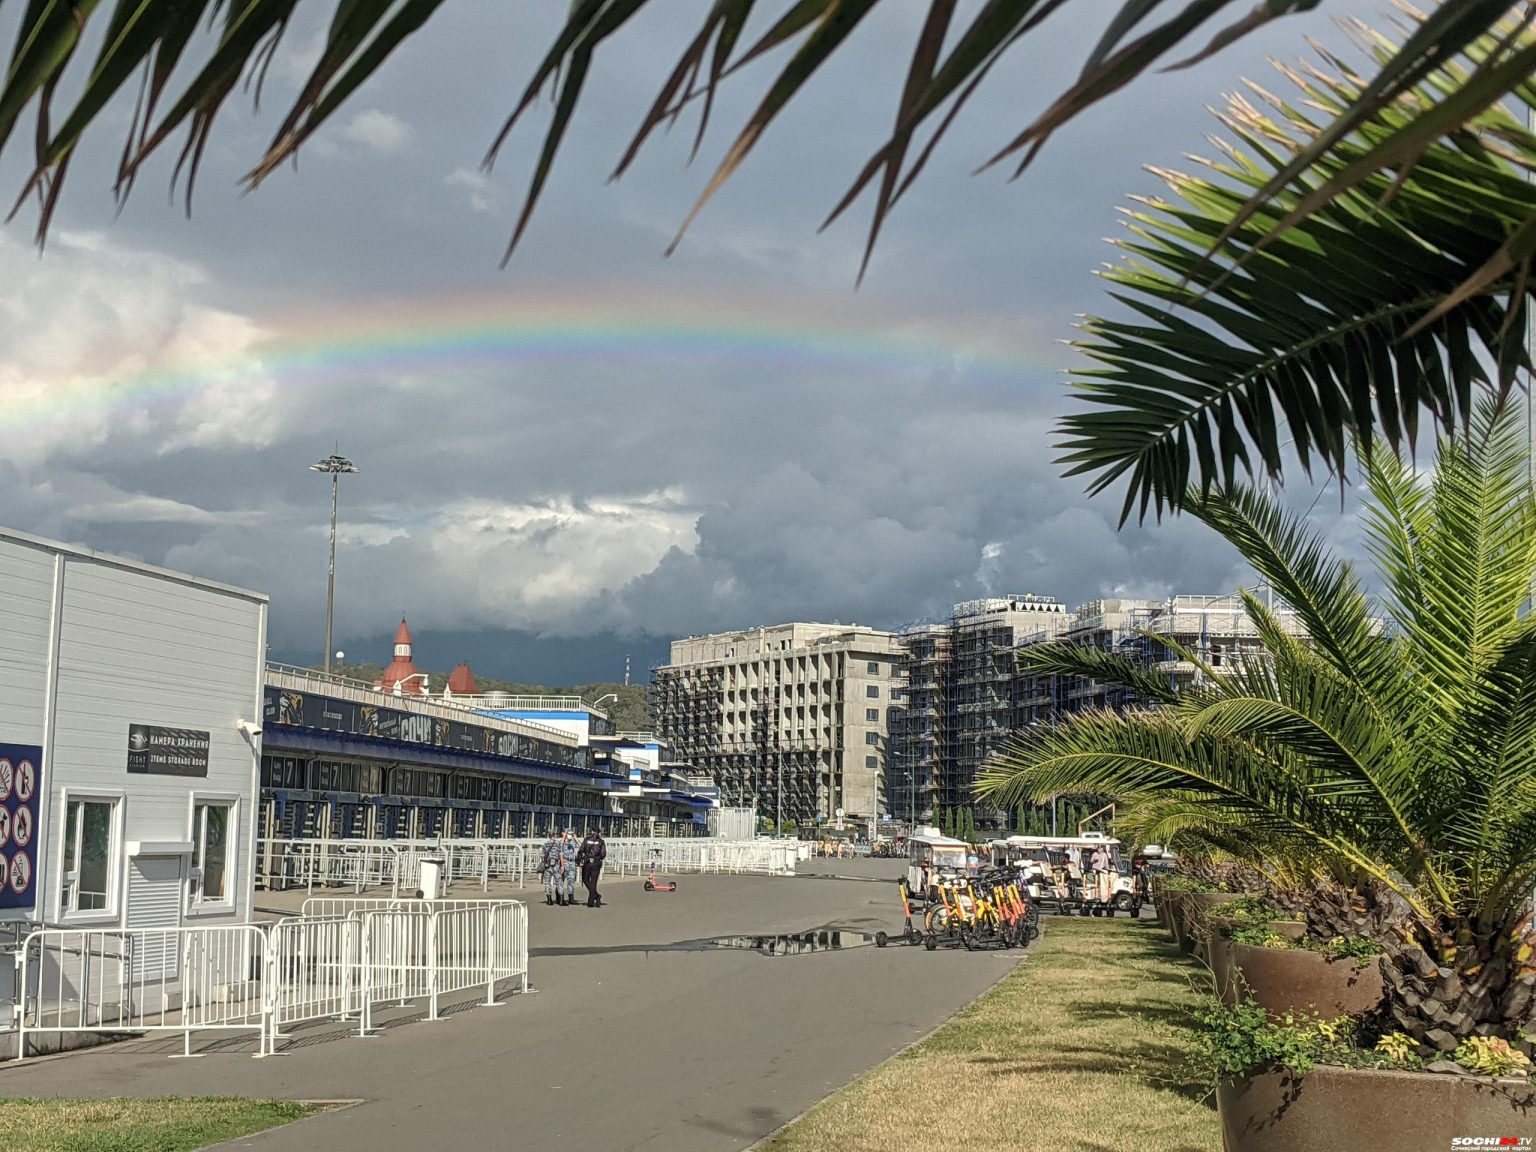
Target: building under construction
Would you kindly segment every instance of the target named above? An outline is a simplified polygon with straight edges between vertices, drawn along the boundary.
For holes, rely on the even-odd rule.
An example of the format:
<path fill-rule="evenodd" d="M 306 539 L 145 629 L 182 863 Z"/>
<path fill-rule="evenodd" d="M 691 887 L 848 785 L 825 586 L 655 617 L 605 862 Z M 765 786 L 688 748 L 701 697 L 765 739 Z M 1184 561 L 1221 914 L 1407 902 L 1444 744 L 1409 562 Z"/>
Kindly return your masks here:
<path fill-rule="evenodd" d="M 896 815 L 931 820 L 938 810 L 972 806 L 975 776 L 1015 727 L 1016 648 L 1037 638 L 1052 638 L 1073 620 L 1064 603 L 1049 597 L 1022 595 L 969 601 L 956 605 L 948 623 L 927 624 L 908 629 L 900 638 L 907 652 L 908 684 L 892 778 L 909 786 L 904 796 L 898 783 L 891 808 Z"/>
<path fill-rule="evenodd" d="M 706 772 L 719 787 L 723 805 L 752 807 L 775 822 L 807 824 L 846 818 L 869 819 L 885 811 L 885 780 L 890 712 L 902 686 L 904 654 L 894 634 L 855 626 L 798 623 L 673 641 L 669 664 L 653 669 L 651 694 L 658 735 L 672 746 L 679 758 Z"/>
<path fill-rule="evenodd" d="M 891 810 L 900 819 L 934 821 L 942 812 L 971 807 L 982 827 L 1007 825 L 1012 814 L 976 805 L 974 794 L 976 775 L 1012 736 L 1065 714 L 1099 708 L 1118 710 L 1145 703 L 1130 692 L 1093 679 L 1031 672 L 1020 667 L 1019 653 L 1052 639 L 1126 655 L 1178 687 L 1238 668 L 1243 655 L 1259 650 L 1257 633 L 1238 596 L 1224 594 L 1153 599 L 1104 598 L 1086 602 L 1073 612 L 1049 597 L 1019 596 L 972 601 L 956 605 L 949 622 L 916 625 L 901 634 L 908 670 L 906 709 L 893 730 Z M 1306 631 L 1290 608 L 1280 604 L 1273 609 L 1282 629 L 1300 637 Z"/>

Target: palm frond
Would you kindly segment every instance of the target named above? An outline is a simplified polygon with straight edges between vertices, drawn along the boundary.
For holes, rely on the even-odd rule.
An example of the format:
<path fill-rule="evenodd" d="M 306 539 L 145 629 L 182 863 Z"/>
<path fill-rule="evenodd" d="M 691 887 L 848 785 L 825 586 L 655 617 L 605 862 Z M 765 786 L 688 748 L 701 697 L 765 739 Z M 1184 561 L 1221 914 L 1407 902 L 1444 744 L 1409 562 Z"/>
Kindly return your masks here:
<path fill-rule="evenodd" d="M 1154 673 L 1140 662 L 1122 654 L 1107 652 L 1091 646 L 1058 641 L 1029 647 L 1020 651 L 1018 659 L 1019 670 L 1026 673 L 1083 678 L 1098 681 L 1127 690 L 1149 703 L 1174 703 L 1180 695 L 1168 678 Z"/>
<path fill-rule="evenodd" d="M 1293 610 L 1305 627 L 1312 647 L 1371 701 L 1397 677 L 1390 647 L 1383 642 L 1378 621 L 1372 615 L 1370 603 L 1352 566 L 1333 557 L 1323 540 L 1299 517 L 1284 510 L 1274 499 L 1241 487 L 1232 491 L 1214 490 L 1206 496 L 1189 497 L 1190 513 L 1220 534 Z M 1247 605 L 1251 618 L 1256 606 Z"/>
<path fill-rule="evenodd" d="M 321 0 L 119 0 L 110 7 L 103 48 L 63 120 L 52 117 L 52 102 L 79 43 L 105 6 L 98 0 L 28 0 L 0 89 L 0 152 L 26 107 L 36 107 L 35 163 L 24 187 L 44 193 L 38 236 L 45 235 L 77 143 L 136 72 L 143 75 L 142 95 L 125 137 L 117 191 L 126 196 L 146 160 L 177 131 L 186 130 L 179 166 L 189 195 L 217 115 L 244 75 L 259 85 L 295 15 L 321 6 Z M 1266 220 L 1272 231 L 1353 193 L 1369 194 L 1380 172 L 1421 162 L 1440 140 L 1489 115 L 1508 94 L 1523 94 L 1533 43 L 1499 31 L 1509 0 L 1457 0 L 1419 19 L 1400 49 L 1361 33 L 1377 56 L 1375 77 L 1332 89 L 1332 116 L 1260 173 L 1211 239 L 1234 238 Z M 784 0 L 762 35 L 746 38 L 749 22 L 766 8 L 755 0 L 713 0 L 666 76 L 614 173 L 620 175 L 657 130 L 697 107 L 696 152 L 724 82 L 758 59 L 788 53 L 730 143 L 688 221 L 743 162 L 777 116 L 842 49 L 881 0 Z M 904 72 L 893 74 L 893 125 L 831 213 L 832 220 L 873 189 L 865 267 L 885 221 L 984 79 L 1069 0 L 983 0 L 957 31 L 955 0 L 929 0 Z M 1050 136 L 1151 69 L 1188 66 L 1284 16 L 1317 8 L 1321 0 L 1188 0 L 1157 13 L 1158 2 L 1126 0 L 1102 13 L 1103 31 L 1076 78 L 1041 114 L 1005 139 L 984 166 L 1015 160 L 1022 170 Z M 442 6 L 444 0 L 336 0 L 320 56 L 247 180 L 258 184 L 335 115 Z M 651 0 L 571 0 L 565 20 L 545 52 L 491 154 L 547 82 L 557 85 L 556 112 L 547 129 L 511 247 L 522 237 L 579 105 L 597 51 L 651 5 Z M 1495 244 L 1461 287 L 1466 296 L 1492 291 L 1508 267 L 1522 265 L 1536 241 L 1534 228 Z M 216 29 L 208 61 L 173 94 L 168 87 L 199 26 Z M 1177 500 L 1183 480 L 1163 486 L 1162 497 Z M 1271 443 L 1261 443 L 1264 466 L 1275 469 Z M 1315 446 L 1336 463 L 1330 436 Z M 1245 9 L 1236 19 L 1225 18 L 1233 3 Z M 1287 190 L 1312 183 L 1298 200 Z"/>
<path fill-rule="evenodd" d="M 1418 517 L 1416 569 L 1398 595 L 1398 620 L 1410 633 L 1431 688 L 1449 700 L 1479 675 L 1508 639 L 1522 629 L 1521 614 L 1531 589 L 1531 573 L 1536 566 L 1536 522 L 1532 518 L 1526 470 L 1529 448 L 1524 427 L 1517 419 L 1501 419 L 1485 404 L 1467 435 L 1442 439 L 1423 515 Z M 1383 573 L 1395 581 L 1407 557 L 1383 555 Z"/>
<path fill-rule="evenodd" d="M 1503 403 L 1517 370 L 1527 364 L 1522 341 L 1531 288 L 1528 256 L 1536 254 L 1536 236 L 1522 239 L 1527 221 L 1536 218 L 1536 190 L 1524 179 L 1536 156 L 1536 143 L 1508 110 L 1497 103 L 1446 123 L 1426 140 L 1417 134 L 1466 92 L 1483 94 L 1487 76 L 1477 65 L 1443 62 L 1364 123 L 1336 137 L 1336 126 L 1350 118 L 1370 86 L 1325 56 L 1325 68 L 1284 69 L 1300 101 L 1290 103 L 1255 87 L 1253 98 L 1233 96 L 1223 114 L 1222 161 L 1200 161 L 1204 174 L 1161 171 L 1172 196 L 1141 201 L 1127 213 L 1128 236 L 1116 242 L 1126 259 L 1104 274 L 1128 318 L 1090 318 L 1078 346 L 1097 365 L 1077 373 L 1078 410 L 1062 421 L 1061 459 L 1070 474 L 1091 476 L 1090 492 L 1123 486 L 1122 516 L 1160 514 L 1183 504 L 1190 488 L 1201 495 L 1247 476 L 1280 474 L 1288 435 L 1302 469 L 1344 476 L 1357 442 L 1369 450 L 1377 437 L 1394 451 L 1417 444 L 1421 412 L 1441 430 L 1465 429 L 1481 394 Z M 1469 278 L 1500 254 L 1528 242 L 1534 251 L 1505 260 L 1499 274 L 1466 291 Z M 1411 137 L 1413 154 L 1384 162 L 1382 145 Z M 1298 157 L 1310 157 L 1300 174 L 1293 172 Z"/>
<path fill-rule="evenodd" d="M 1071 715 L 1045 733 L 1011 743 L 977 778 L 976 794 L 1001 806 L 1063 793 L 1095 792 L 1138 803 L 1166 796 L 1210 805 L 1222 824 L 1237 821 L 1268 836 L 1294 840 L 1336 857 L 1397 890 L 1403 885 L 1374 849 L 1371 828 L 1360 823 L 1358 806 L 1347 810 L 1315 791 L 1316 771 L 1294 756 L 1279 757 L 1244 740 L 1189 734 L 1181 718 L 1162 711 L 1122 716 L 1105 711 Z"/>
<path fill-rule="evenodd" d="M 1476 685 L 1482 689 L 1460 713 L 1450 742 L 1460 753 L 1430 793 L 1437 802 L 1425 817 L 1446 857 L 1446 867 L 1460 872 L 1469 891 L 1480 900 L 1514 872 L 1523 876 L 1536 869 L 1536 858 L 1524 854 L 1531 846 L 1526 834 L 1536 819 L 1536 708 L 1536 621 L 1521 621 L 1518 635 L 1505 645 L 1491 668 L 1478 670 Z"/>

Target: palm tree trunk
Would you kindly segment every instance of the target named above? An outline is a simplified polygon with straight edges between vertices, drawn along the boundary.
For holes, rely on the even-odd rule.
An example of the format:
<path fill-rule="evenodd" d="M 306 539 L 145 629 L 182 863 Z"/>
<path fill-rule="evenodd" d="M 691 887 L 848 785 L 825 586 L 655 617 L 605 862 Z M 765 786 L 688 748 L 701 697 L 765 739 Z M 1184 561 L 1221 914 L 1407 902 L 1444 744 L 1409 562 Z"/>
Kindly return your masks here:
<path fill-rule="evenodd" d="M 1529 910 L 1493 931 L 1478 932 L 1470 921 L 1461 918 L 1450 930 L 1405 921 L 1398 942 L 1388 950 L 1384 967 L 1388 990 L 1383 1031 L 1395 1028 L 1416 1039 L 1423 1055 L 1451 1053 L 1468 1036 L 1498 1036 L 1520 1045 L 1529 1054 L 1533 1046 L 1523 1030 L 1531 1021 L 1536 978 Z"/>

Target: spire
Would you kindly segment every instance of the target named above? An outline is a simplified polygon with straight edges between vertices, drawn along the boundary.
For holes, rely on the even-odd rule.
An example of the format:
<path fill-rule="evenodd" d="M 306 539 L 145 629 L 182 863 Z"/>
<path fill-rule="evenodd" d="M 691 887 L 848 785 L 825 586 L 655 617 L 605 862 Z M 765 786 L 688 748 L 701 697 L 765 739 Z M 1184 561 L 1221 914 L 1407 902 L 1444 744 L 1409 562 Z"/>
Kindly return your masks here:
<path fill-rule="evenodd" d="M 376 684 L 381 691 L 413 695 L 426 695 L 428 691 L 427 677 L 419 672 L 413 661 L 413 640 L 406 620 L 403 615 L 394 638 L 393 658 Z"/>

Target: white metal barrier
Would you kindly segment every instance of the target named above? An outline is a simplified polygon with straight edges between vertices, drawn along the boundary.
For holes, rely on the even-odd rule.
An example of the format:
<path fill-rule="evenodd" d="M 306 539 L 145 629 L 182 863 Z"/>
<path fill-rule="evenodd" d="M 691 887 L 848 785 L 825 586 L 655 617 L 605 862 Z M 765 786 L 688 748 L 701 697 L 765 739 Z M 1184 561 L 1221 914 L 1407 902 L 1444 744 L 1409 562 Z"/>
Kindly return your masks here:
<path fill-rule="evenodd" d="M 319 897 L 306 900 L 306 914 L 267 925 L 236 925 L 156 929 L 36 929 L 20 945 L 16 1014 L 19 1059 L 28 1056 L 28 1039 L 42 1033 L 183 1033 L 183 1055 L 191 1055 L 192 1032 L 251 1032 L 256 1036 L 258 1056 L 271 1054 L 287 1026 L 311 1020 L 360 1018 L 359 1034 L 368 1035 L 374 1007 L 387 1001 L 425 1000 L 429 1019 L 439 1018 L 440 997 L 484 987 L 486 1004 L 495 1003 L 497 985 L 512 979 L 528 991 L 527 906 L 515 901 L 471 900 L 437 901 Z"/>
<path fill-rule="evenodd" d="M 418 891 L 421 859 L 429 857 L 443 860 L 445 880 L 451 883 L 477 883 L 484 892 L 492 879 L 512 880 L 522 887 L 541 856 L 543 839 L 443 840 L 343 841 L 260 840 L 257 854 L 271 886 L 318 888 L 348 887 L 355 892 L 384 887 L 397 897 Z M 663 871 L 685 873 L 743 873 L 773 875 L 791 874 L 804 849 L 797 841 L 760 839 L 739 842 L 701 838 L 617 838 L 608 840 L 605 870 L 608 875 L 643 875 L 653 865 Z"/>
<path fill-rule="evenodd" d="M 281 920 L 268 927 L 269 965 L 266 974 L 266 998 L 271 1038 L 281 1038 L 283 1025 L 324 1018 L 345 1019 L 359 1010 L 358 966 L 361 952 L 360 921 L 353 915 L 304 917 Z"/>
<path fill-rule="evenodd" d="M 458 907 L 444 906 L 454 902 L 400 901 L 392 907 L 361 909 L 356 914 L 362 927 L 359 1036 L 367 1036 L 372 1028 L 374 1005 L 393 1000 L 403 1005 L 411 999 L 426 998 L 429 1020 L 439 1019 L 440 996 L 484 986 L 487 1006 L 495 1003 L 495 986 L 503 980 L 518 978 L 522 992 L 527 990 L 527 906 L 511 901 L 458 902 Z"/>
<path fill-rule="evenodd" d="M 419 887 L 420 863 L 426 856 L 443 860 L 445 880 L 478 881 L 483 891 L 491 879 L 508 879 L 523 887 L 530 858 L 526 841 L 422 840 L 367 841 L 293 840 L 264 839 L 257 842 L 258 880 L 267 889 L 349 887 L 358 893 L 368 888 L 387 887 L 395 894 L 412 892 Z"/>
<path fill-rule="evenodd" d="M 256 1032 L 259 1056 L 270 1052 L 262 979 L 268 961 L 267 936 L 254 924 L 187 928 L 117 929 L 40 929 L 30 933 L 22 945 L 17 1018 L 18 1058 L 26 1058 L 29 1034 L 95 1032 L 182 1032 L 185 1055 L 190 1055 L 193 1031 Z"/>

